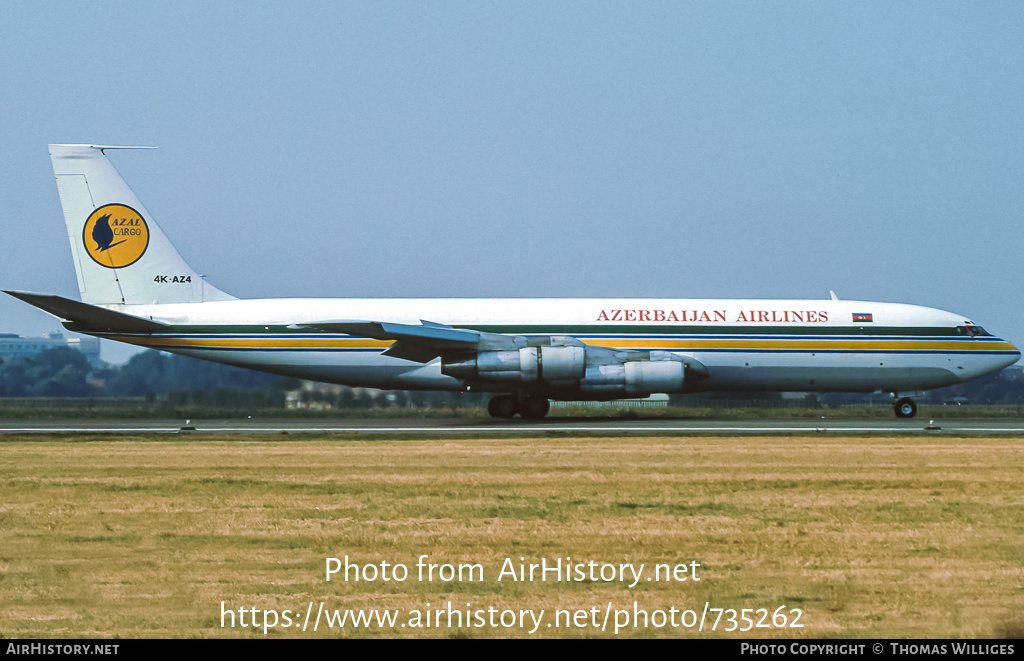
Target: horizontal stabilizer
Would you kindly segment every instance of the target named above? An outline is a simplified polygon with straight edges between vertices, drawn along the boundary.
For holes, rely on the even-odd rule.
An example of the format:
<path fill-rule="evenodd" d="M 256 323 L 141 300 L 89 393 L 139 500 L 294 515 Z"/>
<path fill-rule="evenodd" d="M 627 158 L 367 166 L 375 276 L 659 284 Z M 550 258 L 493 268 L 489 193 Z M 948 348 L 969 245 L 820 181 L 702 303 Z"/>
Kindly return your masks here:
<path fill-rule="evenodd" d="M 41 309 L 70 323 L 67 327 L 71 330 L 86 332 L 105 332 L 148 333 L 166 330 L 168 326 L 162 323 L 53 295 L 3 290 L 6 293 Z"/>

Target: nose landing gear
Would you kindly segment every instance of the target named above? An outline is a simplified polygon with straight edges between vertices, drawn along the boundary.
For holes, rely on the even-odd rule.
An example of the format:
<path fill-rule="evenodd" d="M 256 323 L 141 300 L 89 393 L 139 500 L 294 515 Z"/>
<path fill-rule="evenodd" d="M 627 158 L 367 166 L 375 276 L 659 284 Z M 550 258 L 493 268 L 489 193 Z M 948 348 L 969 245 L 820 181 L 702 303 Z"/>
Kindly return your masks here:
<path fill-rule="evenodd" d="M 911 418 L 915 416 L 917 412 L 917 406 L 915 402 L 907 396 L 896 400 L 894 407 L 895 415 L 900 418 Z"/>

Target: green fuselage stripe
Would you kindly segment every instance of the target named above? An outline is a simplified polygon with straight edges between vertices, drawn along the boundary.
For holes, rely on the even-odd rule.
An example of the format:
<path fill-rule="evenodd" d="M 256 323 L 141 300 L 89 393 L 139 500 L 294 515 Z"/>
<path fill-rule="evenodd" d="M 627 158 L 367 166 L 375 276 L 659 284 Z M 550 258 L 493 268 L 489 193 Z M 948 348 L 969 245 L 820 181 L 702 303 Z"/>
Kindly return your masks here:
<path fill-rule="evenodd" d="M 770 335 L 791 336 L 847 336 L 944 337 L 968 337 L 953 327 L 812 326 L 636 325 L 562 325 L 540 324 L 497 325 L 481 324 L 460 324 L 453 327 L 486 332 L 515 335 L 520 334 L 550 334 L 575 336 L 614 335 L 656 335 L 677 336 L 681 335 L 748 336 Z M 168 326 L 165 331 L 153 335 L 249 334 L 254 335 L 272 335 L 293 334 L 298 335 L 331 334 L 310 327 L 290 328 L 286 325 L 251 325 L 192 325 Z"/>

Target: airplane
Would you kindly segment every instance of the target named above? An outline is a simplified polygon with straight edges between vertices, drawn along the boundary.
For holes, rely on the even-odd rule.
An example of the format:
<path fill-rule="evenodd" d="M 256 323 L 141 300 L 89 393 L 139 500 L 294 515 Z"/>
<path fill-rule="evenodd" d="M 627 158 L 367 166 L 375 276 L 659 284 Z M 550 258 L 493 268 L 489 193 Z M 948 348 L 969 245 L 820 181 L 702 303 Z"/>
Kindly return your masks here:
<path fill-rule="evenodd" d="M 717 391 L 892 392 L 896 417 L 913 418 L 921 391 L 959 383 L 1013 364 L 1022 356 L 1018 348 L 959 314 L 908 304 L 839 300 L 833 292 L 828 300 L 657 299 L 239 299 L 211 285 L 185 262 L 106 157 L 107 150 L 139 148 L 59 143 L 49 146 L 82 300 L 20 291 L 5 292 L 58 317 L 67 329 L 97 337 L 281 375 L 358 387 L 416 390 L 480 391 L 494 394 L 487 409 L 494 418 L 544 418 L 552 400 L 609 400 L 654 394 Z"/>

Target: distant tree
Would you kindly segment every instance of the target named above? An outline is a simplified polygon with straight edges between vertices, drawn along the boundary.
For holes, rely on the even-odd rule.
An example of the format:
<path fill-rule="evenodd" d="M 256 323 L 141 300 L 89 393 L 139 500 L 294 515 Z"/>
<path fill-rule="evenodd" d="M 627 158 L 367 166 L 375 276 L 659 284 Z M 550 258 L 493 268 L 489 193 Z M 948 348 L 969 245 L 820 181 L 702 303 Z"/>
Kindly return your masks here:
<path fill-rule="evenodd" d="M 56 347 L 34 356 L 10 359 L 0 364 L 0 396 L 14 397 L 37 396 L 88 396 L 94 394 L 95 388 L 86 381 L 91 369 L 88 361 L 82 353 L 67 347 Z"/>
<path fill-rule="evenodd" d="M 15 358 L 7 361 L 0 366 L 0 396 L 13 397 L 21 397 L 28 396 L 30 383 L 27 377 L 29 365 L 28 360 L 23 358 Z"/>
<path fill-rule="evenodd" d="M 367 389 L 363 389 L 356 395 L 354 405 L 355 408 L 366 409 L 375 407 L 375 398 Z"/>
<path fill-rule="evenodd" d="M 171 392 L 197 391 L 269 389 L 281 389 L 287 380 L 277 376 L 178 355 L 170 355 L 155 351 L 146 351 L 135 356 L 107 379 L 107 392 L 113 395 L 142 396 L 151 393 L 166 395 Z"/>
<path fill-rule="evenodd" d="M 144 396 L 151 393 L 158 393 L 165 394 L 169 389 L 168 367 L 169 359 L 167 355 L 156 351 L 146 351 L 131 357 L 127 363 L 114 371 L 106 380 L 105 389 L 109 395 L 134 396 Z"/>

